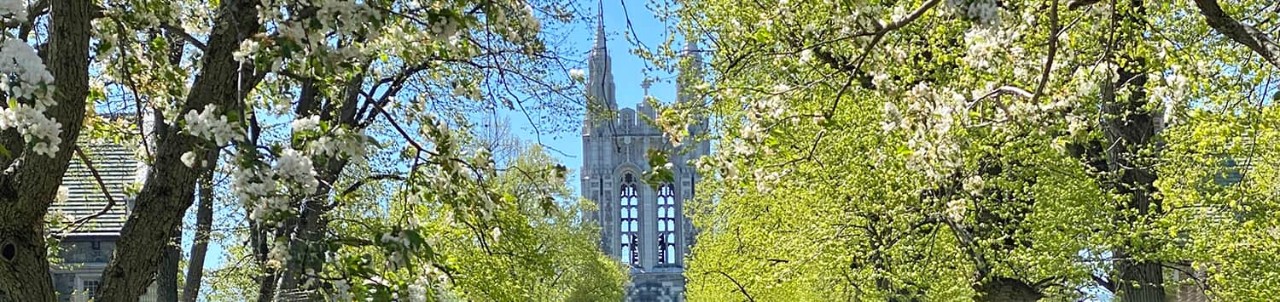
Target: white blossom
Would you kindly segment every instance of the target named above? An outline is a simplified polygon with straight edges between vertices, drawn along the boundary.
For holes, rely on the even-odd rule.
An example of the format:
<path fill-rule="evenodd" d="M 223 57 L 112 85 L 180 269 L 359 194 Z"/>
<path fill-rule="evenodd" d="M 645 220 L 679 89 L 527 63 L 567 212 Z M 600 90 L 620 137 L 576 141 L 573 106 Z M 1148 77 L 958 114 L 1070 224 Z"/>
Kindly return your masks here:
<path fill-rule="evenodd" d="M 69 191 L 68 187 L 59 185 L 55 198 L 55 202 L 65 202 L 70 199 L 69 198 Z"/>
<path fill-rule="evenodd" d="M 956 198 L 948 201 L 946 205 L 945 213 L 951 220 L 956 221 L 960 221 L 964 219 L 964 216 L 967 210 L 967 199 Z"/>
<path fill-rule="evenodd" d="M 251 39 L 247 39 L 242 42 L 237 50 L 233 52 L 233 58 L 238 62 L 245 62 L 251 56 L 257 52 L 259 48 L 259 44 L 255 40 Z"/>
<path fill-rule="evenodd" d="M 884 120 L 882 123 L 882 131 L 889 132 L 897 129 L 902 123 L 903 116 L 897 106 L 891 102 L 885 102 L 883 111 L 885 116 Z"/>
<path fill-rule="evenodd" d="M 979 69 L 987 69 L 994 66 L 992 60 L 1002 53 L 1005 49 L 1015 38 L 1015 33 L 987 27 L 977 27 L 966 31 L 964 38 L 968 48 L 963 61 L 971 67 Z"/>
<path fill-rule="evenodd" d="M 571 69 L 569 72 L 570 78 L 574 80 L 575 81 L 580 81 L 580 82 L 585 80 L 586 74 L 584 70 L 580 69 Z"/>
<path fill-rule="evenodd" d="M 984 182 L 983 178 L 979 175 L 974 175 L 969 177 L 964 180 L 963 185 L 964 189 L 972 195 L 980 195 L 981 191 L 984 186 Z"/>
<path fill-rule="evenodd" d="M 207 104 L 203 111 L 190 110 L 184 117 L 186 122 L 186 131 L 191 135 L 215 142 L 219 146 L 224 146 L 233 141 L 242 140 L 244 136 L 235 124 L 228 122 L 227 117 L 216 113 L 217 109 L 214 104 Z"/>
<path fill-rule="evenodd" d="M 319 116 L 315 115 L 304 117 L 299 117 L 294 120 L 291 124 L 292 129 L 297 132 L 318 130 L 319 125 Z"/>
<path fill-rule="evenodd" d="M 186 167 L 194 168 L 198 166 L 198 161 L 196 153 L 193 151 L 188 151 L 181 155 L 181 160 Z"/>
<path fill-rule="evenodd" d="M 274 170 L 276 174 L 295 183 L 300 185 L 306 193 L 314 192 L 319 185 L 311 159 L 295 149 L 286 149 L 281 152 L 281 156 L 277 160 L 276 165 Z"/>
<path fill-rule="evenodd" d="M 54 79 L 32 47 L 15 38 L 3 36 L 0 42 L 0 76 L 0 89 L 12 96 L 34 100 L 30 103 L 20 103 L 12 107 L 0 109 L 0 129 L 16 128 L 34 153 L 53 157 L 59 149 L 58 145 L 62 142 L 60 137 L 62 125 L 46 116 L 44 111 L 56 104 L 52 96 Z M 6 10 L 12 8 L 11 0 L 0 0 L 0 15 L 14 13 Z M 20 0 L 18 9 L 23 9 Z"/>

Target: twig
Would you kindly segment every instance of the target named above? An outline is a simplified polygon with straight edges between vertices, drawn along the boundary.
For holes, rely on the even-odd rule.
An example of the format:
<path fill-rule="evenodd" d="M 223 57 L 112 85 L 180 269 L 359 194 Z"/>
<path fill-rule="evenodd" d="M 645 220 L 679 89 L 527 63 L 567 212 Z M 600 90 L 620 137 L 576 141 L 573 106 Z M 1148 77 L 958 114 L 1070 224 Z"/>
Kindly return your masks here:
<path fill-rule="evenodd" d="M 91 159 L 84 154 L 79 146 L 75 146 L 73 150 L 77 156 L 85 165 L 97 183 L 101 191 L 108 202 L 106 206 L 97 212 L 93 214 L 77 219 L 70 225 L 64 228 L 58 232 L 62 238 L 69 233 L 78 229 L 90 220 L 98 217 L 108 212 L 115 206 L 116 202 L 110 193 L 104 181 L 94 165 Z"/>
<path fill-rule="evenodd" d="M 739 282 L 728 274 L 722 271 L 715 271 L 731 281 L 745 297 L 749 301 L 754 302 L 754 299 Z"/>

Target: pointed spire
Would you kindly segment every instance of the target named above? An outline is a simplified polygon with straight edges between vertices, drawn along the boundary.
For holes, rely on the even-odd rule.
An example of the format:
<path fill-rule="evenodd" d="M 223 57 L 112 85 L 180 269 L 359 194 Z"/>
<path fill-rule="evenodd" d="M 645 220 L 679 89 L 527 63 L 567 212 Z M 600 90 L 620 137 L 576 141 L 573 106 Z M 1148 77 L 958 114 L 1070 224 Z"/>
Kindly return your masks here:
<path fill-rule="evenodd" d="M 603 1 L 599 1 L 598 13 L 597 20 L 597 24 L 595 40 L 595 49 L 599 49 L 601 50 L 605 49 L 606 45 L 605 24 L 603 10 Z"/>
<path fill-rule="evenodd" d="M 617 110 L 614 85 L 611 69 L 611 62 L 607 47 L 607 40 L 604 29 L 603 0 L 599 1 L 595 46 L 590 52 L 588 60 L 589 76 L 587 89 L 589 100 L 588 108 L 592 110 L 600 110 L 611 113 Z M 591 121 L 591 115 L 584 122 L 584 128 L 601 126 L 609 121 Z"/>

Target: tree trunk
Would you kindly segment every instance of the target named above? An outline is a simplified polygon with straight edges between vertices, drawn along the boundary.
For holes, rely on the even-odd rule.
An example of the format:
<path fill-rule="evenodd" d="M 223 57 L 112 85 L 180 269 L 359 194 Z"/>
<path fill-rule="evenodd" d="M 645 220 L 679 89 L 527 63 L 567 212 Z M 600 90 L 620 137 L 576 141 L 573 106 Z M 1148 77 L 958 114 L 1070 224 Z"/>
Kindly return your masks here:
<path fill-rule="evenodd" d="M 1119 301 L 1128 302 L 1164 302 L 1166 294 L 1163 282 L 1163 268 L 1160 262 L 1150 261 L 1133 261 L 1126 259 L 1116 260 L 1116 266 L 1119 271 L 1119 278 L 1120 282 L 1115 284 Z"/>
<path fill-rule="evenodd" d="M 178 297 L 177 294 L 178 282 L 177 277 L 179 270 L 180 259 L 182 255 L 180 247 L 181 233 L 181 223 L 172 231 L 173 235 L 164 248 L 165 250 L 162 257 L 156 278 L 157 291 L 156 296 L 158 302 L 176 302 Z"/>
<path fill-rule="evenodd" d="M 41 54 L 55 81 L 56 90 L 53 97 L 57 103 L 44 113 L 61 125 L 59 151 L 52 157 L 26 152 L 19 148 L 7 148 L 15 157 L 0 160 L 3 165 L 0 174 L 0 298 L 15 301 L 55 301 L 55 293 L 51 278 L 46 243 L 44 218 L 65 173 L 81 127 L 85 111 L 85 101 L 88 91 L 88 78 L 91 2 L 87 0 L 64 0 L 51 2 L 48 53 Z M 24 146 L 15 129 L 4 130 L 1 143 L 5 146 Z"/>
<path fill-rule="evenodd" d="M 213 188 L 213 178 L 211 172 L 207 172 L 200 178 L 199 189 L 199 198 L 196 216 L 196 228 L 185 280 L 185 284 L 182 294 L 182 302 L 196 302 L 199 294 L 203 270 L 213 219 L 213 203 L 214 199 Z M 205 159 L 210 167 L 217 161 L 216 153 Z"/>
<path fill-rule="evenodd" d="M 1144 156 L 1151 157 L 1156 155 L 1143 155 L 1145 149 L 1155 148 L 1156 122 L 1152 111 L 1147 105 L 1147 94 L 1145 88 L 1150 67 L 1147 58 L 1121 55 L 1116 82 L 1103 86 L 1102 96 L 1103 130 L 1108 147 L 1106 157 L 1109 172 L 1119 177 L 1103 182 L 1117 193 L 1129 197 L 1126 204 L 1121 205 L 1121 210 L 1134 210 L 1136 214 L 1121 214 L 1117 223 L 1128 225 L 1147 223 L 1145 218 L 1159 210 L 1159 201 L 1153 197 L 1157 189 L 1154 184 L 1157 179 L 1156 173 Z M 1128 302 L 1163 302 L 1165 297 L 1161 264 L 1157 261 L 1133 261 L 1130 256 L 1137 254 L 1148 254 L 1158 249 L 1159 243 L 1149 244 L 1141 250 L 1131 246 L 1121 246 L 1114 253 L 1116 259 L 1115 289 L 1120 300 Z M 1130 24 L 1141 24 L 1145 12 L 1143 0 L 1131 0 L 1133 13 L 1127 17 Z M 1119 44 L 1139 44 L 1145 41 L 1139 31 L 1119 29 L 1123 33 Z M 1116 93 L 1127 89 L 1133 91 L 1127 99 L 1120 99 Z"/>
<path fill-rule="evenodd" d="M 163 246 L 194 199 L 195 183 L 199 175 L 199 169 L 188 167 L 180 160 L 182 154 L 200 148 L 203 140 L 179 131 L 165 131 L 157 141 L 156 157 L 150 173 L 137 197 L 136 205 L 122 230 L 115 255 L 104 272 L 98 298 L 104 301 L 132 301 L 138 299 L 150 282 L 163 252 Z M 189 94 L 180 111 L 202 110 L 207 104 L 214 104 L 223 112 L 235 112 L 242 107 L 243 89 L 251 89 L 256 82 L 246 85 L 241 79 L 253 67 L 237 63 L 232 54 L 239 49 L 241 42 L 259 30 L 256 1 L 242 0 L 228 0 L 221 3 L 203 56 L 201 72 L 196 76 Z M 216 150 L 206 150 L 202 152 L 216 152 Z"/>
<path fill-rule="evenodd" d="M 349 162 L 339 156 L 319 157 L 314 162 L 324 167 L 317 170 L 320 186 L 312 197 L 304 199 L 300 219 L 292 220 L 283 228 L 294 235 L 290 243 L 290 259 L 279 277 L 279 284 L 276 293 L 278 299 L 291 298 L 304 298 L 310 300 L 317 300 L 321 298 L 318 291 L 320 284 L 307 284 L 306 271 L 320 272 L 323 267 L 327 248 L 322 241 L 328 223 L 322 218 L 329 210 L 327 203 L 333 190 L 331 184 L 335 183 Z M 320 107 L 316 97 L 300 97 L 297 114 L 303 116 L 314 114 L 312 110 L 319 109 L 319 115 L 328 122 L 349 127 L 356 127 L 355 108 L 359 95 L 364 73 L 360 72 L 348 80 L 341 103 L 335 104 L 331 101 Z"/>
<path fill-rule="evenodd" d="M 1014 302 L 1037 301 L 1043 298 L 1043 294 L 1038 290 L 1032 286 L 1019 280 L 1002 277 L 992 277 L 979 283 L 974 289 L 979 295 L 978 300 L 992 302 Z"/>

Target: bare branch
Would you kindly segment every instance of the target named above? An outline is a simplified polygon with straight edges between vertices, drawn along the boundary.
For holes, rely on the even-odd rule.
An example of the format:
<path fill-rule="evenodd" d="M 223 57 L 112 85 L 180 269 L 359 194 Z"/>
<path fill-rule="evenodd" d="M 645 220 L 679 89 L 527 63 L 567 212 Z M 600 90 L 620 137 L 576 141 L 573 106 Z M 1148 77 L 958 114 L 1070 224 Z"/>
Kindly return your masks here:
<path fill-rule="evenodd" d="M 715 271 L 731 281 L 745 297 L 749 301 L 754 302 L 754 299 L 739 282 L 728 274 L 722 271 Z"/>
<path fill-rule="evenodd" d="M 110 211 L 117 204 L 106 185 L 103 179 L 90 158 L 85 155 L 79 146 L 75 146 L 73 151 L 76 155 L 85 165 L 97 183 L 100 190 L 108 201 L 107 205 L 95 213 L 78 219 L 68 226 L 57 232 L 60 237 L 64 237 L 70 233 L 76 231 L 90 220 L 101 216 Z"/>
<path fill-rule="evenodd" d="M 184 40 L 203 52 L 206 48 L 206 45 L 188 33 L 184 29 L 165 23 L 167 24 L 161 24 L 160 27 L 161 28 L 179 36 Z"/>

